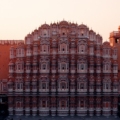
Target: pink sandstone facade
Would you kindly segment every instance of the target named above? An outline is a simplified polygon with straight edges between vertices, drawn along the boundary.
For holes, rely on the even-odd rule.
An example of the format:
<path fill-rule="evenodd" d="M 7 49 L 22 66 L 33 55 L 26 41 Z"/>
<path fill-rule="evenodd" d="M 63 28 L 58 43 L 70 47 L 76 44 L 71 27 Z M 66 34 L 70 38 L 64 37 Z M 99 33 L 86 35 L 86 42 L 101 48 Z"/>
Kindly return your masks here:
<path fill-rule="evenodd" d="M 91 115 L 89 116 L 98 115 L 96 116 L 105 115 L 103 116 L 115 115 L 117 114 L 118 94 L 118 72 L 117 49 L 115 46 L 111 46 L 109 42 L 102 42 L 102 37 L 98 34 L 96 34 L 93 30 L 89 30 L 87 26 L 82 24 L 80 25 L 63 21 L 59 22 L 48 25 L 49 24 L 44 24 L 39 27 L 39 29 L 26 36 L 24 43 L 20 43 L 16 46 L 12 46 L 10 49 L 9 72 L 7 84 L 8 106 L 8 110 L 10 115 L 34 115 L 46 116 L 50 115 L 55 116 L 65 116 L 72 115 L 82 116 Z"/>

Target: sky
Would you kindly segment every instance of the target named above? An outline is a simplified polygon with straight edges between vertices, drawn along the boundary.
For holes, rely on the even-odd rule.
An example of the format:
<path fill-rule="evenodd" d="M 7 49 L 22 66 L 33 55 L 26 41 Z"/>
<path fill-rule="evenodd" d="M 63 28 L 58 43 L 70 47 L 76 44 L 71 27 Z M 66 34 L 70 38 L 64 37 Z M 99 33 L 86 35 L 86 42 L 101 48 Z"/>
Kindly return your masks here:
<path fill-rule="evenodd" d="M 29 33 L 30 33 L 46 22 L 48 24 L 55 22 L 58 22 L 64 20 L 80 24 L 84 24 L 88 26 L 90 28 L 88 29 L 92 29 L 97 33 L 98 33 L 103 37 L 103 41 L 109 40 L 109 36 L 110 32 L 115 31 L 117 31 L 120 24 L 120 0 L 0 0 L 0 40 L 24 40 L 25 36 Z"/>

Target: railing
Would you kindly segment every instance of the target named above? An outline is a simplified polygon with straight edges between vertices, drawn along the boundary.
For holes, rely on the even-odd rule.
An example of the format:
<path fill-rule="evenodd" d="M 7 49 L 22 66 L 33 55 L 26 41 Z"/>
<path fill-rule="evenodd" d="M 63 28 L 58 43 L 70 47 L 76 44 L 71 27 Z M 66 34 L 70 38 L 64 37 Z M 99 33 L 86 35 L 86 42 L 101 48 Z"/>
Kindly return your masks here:
<path fill-rule="evenodd" d="M 71 93 L 73 92 L 67 92 L 67 94 L 64 94 L 64 92 L 57 92 L 59 91 L 53 92 L 50 91 L 46 92 L 41 92 L 43 91 L 39 92 L 40 91 L 34 92 L 29 91 L 31 92 L 23 92 L 25 91 L 21 92 L 14 91 L 12 92 L 8 92 L 6 93 L 8 97 L 9 96 L 15 96 L 19 95 L 26 96 L 36 96 L 34 95 L 41 96 L 47 96 L 45 95 L 50 96 L 62 96 L 60 95 L 65 96 L 67 96 L 65 97 L 73 95 L 74 96 L 119 96 L 118 92 L 91 92 L 93 93 L 87 92 L 81 92 L 77 93 L 79 92 L 74 92 L 74 94 Z"/>
<path fill-rule="evenodd" d="M 58 70 L 58 73 L 69 73 L 69 70 Z"/>

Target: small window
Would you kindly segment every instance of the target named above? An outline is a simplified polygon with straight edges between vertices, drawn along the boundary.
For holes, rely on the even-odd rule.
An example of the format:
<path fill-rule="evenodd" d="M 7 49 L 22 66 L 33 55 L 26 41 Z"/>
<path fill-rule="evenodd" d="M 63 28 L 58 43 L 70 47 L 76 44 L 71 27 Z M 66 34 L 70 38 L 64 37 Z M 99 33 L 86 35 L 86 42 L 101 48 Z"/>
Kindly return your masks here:
<path fill-rule="evenodd" d="M 84 89 L 84 84 L 82 82 L 80 85 L 80 89 Z"/>
<path fill-rule="evenodd" d="M 84 64 L 81 65 L 81 70 L 84 70 Z"/>
<path fill-rule="evenodd" d="M 84 107 L 84 102 L 82 100 L 80 103 L 80 107 Z"/>
<path fill-rule="evenodd" d="M 66 89 L 66 83 L 64 82 L 61 83 L 61 88 L 64 89 Z"/>
<path fill-rule="evenodd" d="M 63 101 L 61 101 L 61 107 L 65 107 L 65 102 Z"/>
<path fill-rule="evenodd" d="M 44 65 L 42 67 L 44 71 L 46 68 L 46 64 L 42 64 Z"/>
<path fill-rule="evenodd" d="M 106 89 L 109 89 L 109 87 L 107 83 L 106 85 Z"/>
<path fill-rule="evenodd" d="M 115 43 L 119 43 L 119 39 L 115 39 Z"/>
<path fill-rule="evenodd" d="M 42 85 L 42 89 L 46 89 L 46 83 L 43 83 Z"/>

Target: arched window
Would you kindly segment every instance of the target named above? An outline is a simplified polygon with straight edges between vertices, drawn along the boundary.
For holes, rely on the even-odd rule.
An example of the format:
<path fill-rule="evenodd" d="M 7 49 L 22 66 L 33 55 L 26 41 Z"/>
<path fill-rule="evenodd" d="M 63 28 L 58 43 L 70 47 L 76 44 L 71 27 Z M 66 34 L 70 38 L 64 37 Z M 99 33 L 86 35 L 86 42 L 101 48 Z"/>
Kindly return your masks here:
<path fill-rule="evenodd" d="M 16 105 L 17 108 L 20 108 L 21 106 L 21 102 L 17 102 Z"/>
<path fill-rule="evenodd" d="M 80 102 L 80 107 L 84 107 L 84 101 L 82 99 Z"/>
<path fill-rule="evenodd" d="M 65 103 L 67 103 L 65 101 L 61 101 L 61 107 L 65 107 Z"/>
<path fill-rule="evenodd" d="M 66 89 L 66 83 L 67 82 L 63 81 L 61 83 L 61 89 Z"/>
<path fill-rule="evenodd" d="M 85 53 L 85 45 L 79 45 L 78 48 L 78 53 Z"/>
<path fill-rule="evenodd" d="M 84 89 L 84 83 L 81 83 L 80 85 L 80 89 Z"/>
<path fill-rule="evenodd" d="M 46 83 L 42 83 L 42 89 L 46 89 Z"/>
<path fill-rule="evenodd" d="M 42 107 L 46 107 L 46 101 L 42 101 Z"/>
<path fill-rule="evenodd" d="M 23 83 L 21 82 L 17 82 L 16 85 L 16 89 L 18 90 L 23 89 Z"/>
<path fill-rule="evenodd" d="M 47 69 L 46 68 L 46 64 L 43 64 L 42 67 L 43 70 Z"/>
<path fill-rule="evenodd" d="M 42 48 L 42 52 L 47 53 L 49 52 L 49 46 L 47 45 L 43 45 L 41 46 Z"/>
<path fill-rule="evenodd" d="M 83 64 L 81 64 L 81 68 L 80 66 L 81 70 L 83 70 L 85 69 L 85 65 Z"/>
<path fill-rule="evenodd" d="M 60 43 L 60 52 L 65 53 L 68 51 L 68 47 L 66 43 L 62 43 L 61 45 Z"/>
<path fill-rule="evenodd" d="M 81 62 L 83 63 L 78 63 L 78 70 L 86 70 L 87 68 L 87 67 L 86 63 L 85 63 Z"/>
<path fill-rule="evenodd" d="M 48 32 L 45 28 L 43 31 L 43 36 L 47 36 L 48 34 Z"/>
<path fill-rule="evenodd" d="M 109 70 L 109 64 L 106 64 L 106 70 Z"/>

